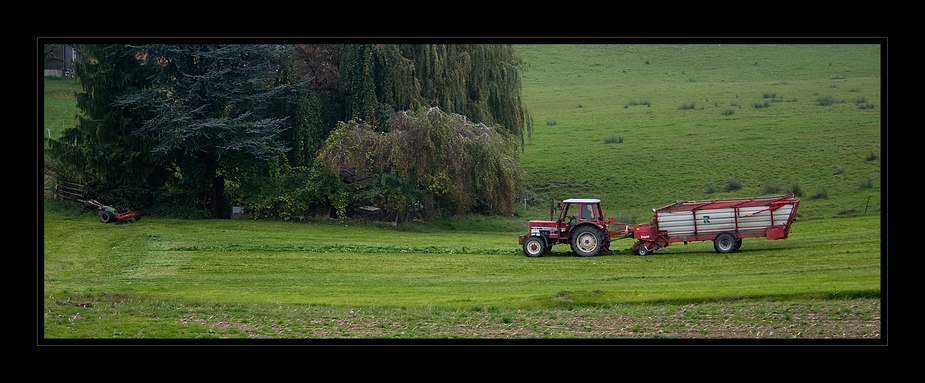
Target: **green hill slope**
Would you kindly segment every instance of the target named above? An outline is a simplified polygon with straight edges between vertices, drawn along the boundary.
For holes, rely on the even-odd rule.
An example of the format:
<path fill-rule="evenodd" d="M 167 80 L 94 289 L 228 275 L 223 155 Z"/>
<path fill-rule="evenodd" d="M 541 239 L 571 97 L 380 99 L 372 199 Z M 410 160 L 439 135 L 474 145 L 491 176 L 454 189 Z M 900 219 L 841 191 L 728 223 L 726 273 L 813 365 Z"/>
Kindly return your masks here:
<path fill-rule="evenodd" d="M 878 44 L 842 45 L 602 45 L 516 45 L 528 67 L 522 75 L 523 96 L 535 119 L 534 129 L 520 160 L 528 175 L 528 193 L 536 207 L 532 215 L 547 211 L 550 198 L 599 197 L 610 215 L 648 221 L 652 209 L 680 200 L 707 199 L 784 193 L 795 186 L 802 192 L 801 216 L 805 218 L 878 213 L 881 202 L 881 50 Z"/>

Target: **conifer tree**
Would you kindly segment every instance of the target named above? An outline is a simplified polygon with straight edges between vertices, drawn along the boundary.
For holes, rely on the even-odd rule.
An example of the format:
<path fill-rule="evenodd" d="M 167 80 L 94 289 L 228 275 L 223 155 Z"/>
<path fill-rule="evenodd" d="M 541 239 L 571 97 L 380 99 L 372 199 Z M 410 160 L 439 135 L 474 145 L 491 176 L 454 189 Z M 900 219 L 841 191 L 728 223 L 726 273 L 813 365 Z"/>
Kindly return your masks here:
<path fill-rule="evenodd" d="M 280 135 L 291 124 L 288 119 L 272 115 L 273 102 L 290 96 L 291 84 L 273 85 L 275 72 L 290 53 L 285 46 L 248 44 L 236 45 L 212 45 L 184 44 L 180 45 L 148 45 L 132 47 L 148 72 L 152 85 L 142 91 L 120 98 L 115 104 L 123 110 L 139 108 L 150 110 L 152 114 L 134 133 L 155 141 L 153 153 L 176 170 L 172 180 L 175 202 L 182 206 L 209 211 L 213 217 L 225 217 L 231 213 L 225 194 L 225 180 L 236 164 L 269 163 L 279 160 L 287 148 Z"/>
<path fill-rule="evenodd" d="M 112 107 L 112 103 L 123 94 L 140 90 L 149 86 L 139 62 L 127 47 L 119 45 L 81 45 L 81 50 L 86 60 L 74 63 L 75 75 L 84 91 L 77 94 L 77 105 L 79 109 L 76 126 L 64 130 L 60 138 L 48 140 L 48 154 L 60 166 L 57 170 L 60 175 L 72 181 L 86 184 L 88 197 L 104 199 L 110 204 L 134 206 L 137 210 L 144 201 L 145 192 L 159 177 L 161 168 L 151 153 L 153 140 L 131 134 L 135 128 L 147 117 L 147 109 L 120 110 Z"/>

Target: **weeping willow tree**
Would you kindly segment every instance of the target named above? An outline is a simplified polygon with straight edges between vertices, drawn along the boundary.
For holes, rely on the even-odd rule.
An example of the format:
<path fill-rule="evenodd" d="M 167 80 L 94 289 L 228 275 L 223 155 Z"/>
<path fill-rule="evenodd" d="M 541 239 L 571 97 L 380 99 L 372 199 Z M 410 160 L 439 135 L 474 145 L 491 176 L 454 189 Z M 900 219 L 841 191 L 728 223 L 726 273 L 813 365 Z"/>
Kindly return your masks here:
<path fill-rule="evenodd" d="M 344 181 L 362 184 L 353 199 L 368 199 L 387 210 L 407 215 L 417 208 L 433 204 L 436 209 L 452 214 L 463 214 L 471 212 L 512 214 L 517 197 L 523 189 L 523 173 L 516 159 L 518 145 L 513 136 L 482 123 L 475 123 L 460 114 L 446 113 L 435 107 L 415 113 L 401 112 L 393 114 L 388 121 L 389 132 L 378 132 L 366 123 L 341 123 L 330 136 L 319 157 L 328 172 L 341 177 Z M 344 214 L 342 203 L 339 214 Z"/>
<path fill-rule="evenodd" d="M 416 110 L 423 107 L 437 107 L 446 112 L 463 115 L 472 121 L 492 126 L 516 137 L 523 146 L 525 131 L 528 136 L 532 130 L 532 119 L 521 97 L 521 83 L 520 72 L 524 64 L 510 45 L 492 44 L 422 44 L 388 45 L 348 45 L 340 67 L 346 94 L 345 120 L 359 119 L 382 131 L 388 131 L 388 117 L 397 110 Z"/>

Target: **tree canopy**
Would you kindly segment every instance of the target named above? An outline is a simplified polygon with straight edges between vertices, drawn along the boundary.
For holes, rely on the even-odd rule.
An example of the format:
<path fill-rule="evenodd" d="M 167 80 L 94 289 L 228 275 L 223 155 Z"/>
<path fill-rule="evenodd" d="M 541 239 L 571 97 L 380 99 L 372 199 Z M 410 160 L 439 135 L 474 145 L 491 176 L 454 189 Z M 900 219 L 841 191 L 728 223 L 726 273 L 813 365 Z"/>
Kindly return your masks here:
<path fill-rule="evenodd" d="M 280 134 L 291 126 L 286 117 L 271 114 L 275 101 L 287 98 L 290 84 L 274 84 L 275 72 L 290 55 L 285 46 L 245 44 L 219 45 L 202 45 L 194 44 L 172 45 L 157 44 L 132 47 L 135 56 L 140 58 L 151 82 L 150 86 L 140 91 L 122 96 L 114 104 L 117 108 L 151 110 L 152 116 L 137 127 L 134 134 L 154 140 L 153 153 L 176 170 L 175 178 L 177 203 L 205 208 L 215 216 L 227 216 L 231 210 L 224 191 L 226 178 L 235 164 L 252 161 L 263 162 L 278 160 L 288 149 Z"/>
<path fill-rule="evenodd" d="M 525 131 L 528 136 L 532 128 L 532 119 L 521 97 L 521 80 L 519 74 L 523 64 L 511 46 L 498 44 L 414 44 L 392 45 L 348 45 L 340 68 L 346 94 L 346 120 L 356 118 L 376 126 L 384 125 L 392 112 L 399 110 L 414 110 L 424 107 L 437 107 L 446 112 L 465 115 L 472 121 L 497 127 L 518 138 L 523 145 Z"/>
<path fill-rule="evenodd" d="M 271 216 L 306 217 L 306 210 L 328 205 L 342 213 L 349 202 L 368 200 L 407 214 L 415 202 L 454 214 L 470 212 L 510 212 L 522 181 L 516 156 L 533 124 L 520 95 L 520 60 L 509 45 L 449 44 L 316 44 L 290 46 L 259 44 L 151 44 L 147 45 L 89 45 L 82 47 L 87 61 L 76 63 L 76 74 L 85 91 L 78 96 L 81 112 L 78 125 L 49 143 L 49 154 L 73 174 L 95 180 L 99 192 L 120 190 L 147 204 L 202 211 L 215 218 L 229 215 L 231 198 Z"/>

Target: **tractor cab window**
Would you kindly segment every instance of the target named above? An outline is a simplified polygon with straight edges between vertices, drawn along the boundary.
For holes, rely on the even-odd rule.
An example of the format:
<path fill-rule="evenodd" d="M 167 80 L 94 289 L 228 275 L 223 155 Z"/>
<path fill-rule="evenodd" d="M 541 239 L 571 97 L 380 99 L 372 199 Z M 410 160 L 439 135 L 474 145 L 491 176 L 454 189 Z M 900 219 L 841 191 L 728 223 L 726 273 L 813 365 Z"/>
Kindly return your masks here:
<path fill-rule="evenodd" d="M 593 220 L 594 218 L 593 204 L 583 204 L 585 205 L 581 205 L 581 213 L 580 220 L 582 221 L 589 220 Z"/>

